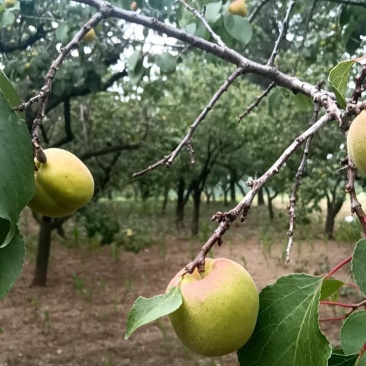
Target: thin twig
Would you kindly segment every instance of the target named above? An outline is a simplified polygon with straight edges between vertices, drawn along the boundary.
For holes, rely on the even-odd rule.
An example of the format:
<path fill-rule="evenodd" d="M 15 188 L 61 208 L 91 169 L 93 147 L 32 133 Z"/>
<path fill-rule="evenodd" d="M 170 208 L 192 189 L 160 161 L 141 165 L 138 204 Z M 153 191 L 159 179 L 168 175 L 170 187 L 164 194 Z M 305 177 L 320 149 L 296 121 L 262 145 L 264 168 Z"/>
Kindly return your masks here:
<path fill-rule="evenodd" d="M 328 113 L 323 116 L 315 123 L 307 129 L 304 133 L 297 137 L 294 141 L 281 155 L 278 159 L 261 177 L 246 184 L 252 188 L 249 191 L 236 207 L 227 212 L 218 212 L 210 219 L 219 223 L 219 226 L 205 244 L 204 244 L 196 258 L 185 267 L 187 273 L 192 273 L 197 267 L 199 271 L 203 271 L 205 266 L 205 257 L 215 243 L 222 244 L 223 242 L 222 237 L 229 228 L 232 222 L 236 220 L 239 215 L 241 216 L 241 222 L 245 220 L 254 198 L 261 187 L 274 175 L 278 173 L 280 169 L 288 159 L 294 152 L 308 137 L 312 135 L 332 119 L 338 118 L 338 116 L 330 112 L 335 107 L 330 101 L 328 105 L 329 108 Z"/>
<path fill-rule="evenodd" d="M 23 111 L 36 102 L 40 103 L 37 115 L 33 123 L 32 130 L 32 141 L 36 156 L 39 161 L 45 163 L 47 160 L 39 141 L 39 128 L 43 119 L 44 119 L 48 100 L 52 88 L 52 84 L 56 74 L 65 59 L 71 52 L 74 48 L 78 47 L 80 42 L 88 31 L 96 26 L 104 17 L 109 7 L 108 7 L 107 3 L 103 12 L 97 12 L 92 17 L 65 47 L 62 48 L 59 55 L 52 64 L 45 77 L 45 83 L 38 95 L 32 98 L 27 102 L 23 103 L 15 109 Z"/>
<path fill-rule="evenodd" d="M 133 178 L 142 176 L 160 166 L 165 164 L 167 167 L 171 166 L 173 162 L 177 156 L 184 146 L 186 146 L 191 157 L 191 162 L 194 162 L 193 151 L 191 140 L 192 136 L 199 125 L 205 118 L 209 112 L 220 98 L 224 92 L 226 92 L 230 86 L 235 80 L 239 76 L 244 72 L 241 68 L 237 68 L 227 79 L 221 87 L 217 91 L 203 110 L 191 126 L 188 132 L 174 151 L 173 151 L 168 155 L 164 156 L 164 158 L 160 160 L 146 169 L 137 173 L 133 174 Z"/>
<path fill-rule="evenodd" d="M 312 141 L 313 135 L 312 135 L 307 138 L 305 145 L 303 154 L 302 159 L 295 177 L 294 183 L 292 187 L 291 192 L 288 208 L 290 219 L 289 229 L 287 233 L 289 237 L 288 243 L 286 251 L 286 262 L 289 263 L 290 259 L 290 251 L 293 244 L 293 240 L 294 224 L 296 217 L 296 212 L 295 212 L 297 197 L 298 190 L 301 184 L 301 180 L 307 165 L 307 161 L 310 147 Z M 313 112 L 311 120 L 309 124 L 310 126 L 313 125 L 318 118 L 320 107 L 319 103 L 315 103 Z"/>
<path fill-rule="evenodd" d="M 357 103 L 362 94 L 365 90 L 365 85 L 363 85 L 364 82 L 366 78 L 366 66 L 363 66 L 361 71 L 355 78 L 355 86 L 354 91 L 351 98 L 351 103 Z"/>
<path fill-rule="evenodd" d="M 285 35 L 286 35 L 290 19 L 291 12 L 296 3 L 296 0 L 291 0 L 291 1 L 288 7 L 286 15 L 281 28 L 280 33 L 275 43 L 275 45 L 271 55 L 267 63 L 268 66 L 273 66 L 275 58 L 277 55 L 280 44 Z"/>
<path fill-rule="evenodd" d="M 251 23 L 254 22 L 255 19 L 260 12 L 263 7 L 272 0 L 262 0 L 253 10 L 248 17 L 248 21 Z"/>
<path fill-rule="evenodd" d="M 257 107 L 264 98 L 269 94 L 272 89 L 276 86 L 274 82 L 272 82 L 260 96 L 257 96 L 256 101 L 249 105 L 244 112 L 240 115 L 239 116 L 238 122 L 239 122 L 250 113 L 253 109 Z"/>
<path fill-rule="evenodd" d="M 305 29 L 303 30 L 303 34 L 302 39 L 298 48 L 299 52 L 295 61 L 295 63 L 293 69 L 293 73 L 294 77 L 296 75 L 300 59 L 302 60 L 303 58 L 303 51 L 304 47 L 307 37 L 310 26 L 310 23 L 312 19 L 315 8 L 317 1 L 318 0 L 313 0 L 312 5 L 306 19 L 305 20 Z"/>
<path fill-rule="evenodd" d="M 210 26 L 204 16 L 195 9 L 188 4 L 183 0 L 178 0 L 187 10 L 193 13 L 196 17 L 200 19 L 205 26 L 208 31 L 215 40 L 216 40 L 217 44 L 221 46 L 222 47 L 226 47 L 225 43 L 221 40 L 220 36 L 217 35 Z"/>

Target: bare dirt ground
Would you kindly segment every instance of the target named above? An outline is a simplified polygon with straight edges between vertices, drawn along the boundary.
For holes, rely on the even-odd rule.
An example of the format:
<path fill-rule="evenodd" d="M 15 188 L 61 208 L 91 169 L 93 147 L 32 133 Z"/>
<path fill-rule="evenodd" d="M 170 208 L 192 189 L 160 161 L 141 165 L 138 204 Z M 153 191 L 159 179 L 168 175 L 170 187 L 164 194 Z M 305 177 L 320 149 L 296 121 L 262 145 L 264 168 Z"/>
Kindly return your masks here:
<path fill-rule="evenodd" d="M 4 330 L 0 337 L 0 366 L 85 365 L 91 366 L 138 365 L 174 366 L 187 365 L 238 365 L 235 354 L 220 358 L 210 359 L 197 356 L 184 349 L 173 332 L 167 318 L 141 328 L 127 341 L 124 340 L 125 325 L 129 309 L 138 296 L 150 297 L 165 292 L 166 285 L 179 269 L 189 262 L 192 255 L 198 253 L 201 243 L 178 237 L 168 237 L 163 251 L 159 243 L 136 254 L 121 251 L 119 258 L 112 256 L 110 247 L 90 248 L 66 248 L 56 241 L 53 245 L 47 288 L 29 288 L 33 276 L 34 260 L 27 260 L 23 273 L 8 296 L 0 304 L 0 326 Z M 311 242 L 298 242 L 292 253 L 292 261 L 287 265 L 283 265 L 283 250 L 286 239 L 286 229 L 281 234 L 280 239 L 268 245 L 268 240 L 250 231 L 245 231 L 242 225 L 235 223 L 223 246 L 214 250 L 214 257 L 227 257 L 245 265 L 260 289 L 275 281 L 277 277 L 294 272 L 305 272 L 311 274 L 323 274 L 352 253 L 352 247 L 348 244 L 316 239 Z M 337 344 L 339 324 L 326 323 L 322 326 L 333 343 Z M 341 279 L 347 279 L 349 272 L 343 270 L 340 274 Z M 321 310 L 322 317 L 327 317 L 326 310 Z"/>

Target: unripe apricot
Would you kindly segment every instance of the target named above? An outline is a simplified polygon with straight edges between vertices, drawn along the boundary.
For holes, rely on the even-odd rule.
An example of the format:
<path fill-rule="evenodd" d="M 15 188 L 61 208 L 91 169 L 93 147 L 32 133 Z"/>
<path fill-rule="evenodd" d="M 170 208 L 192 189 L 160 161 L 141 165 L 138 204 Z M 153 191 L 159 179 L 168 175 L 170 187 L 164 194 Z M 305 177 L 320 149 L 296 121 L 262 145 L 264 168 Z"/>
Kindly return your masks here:
<path fill-rule="evenodd" d="M 348 152 L 351 159 L 362 175 L 366 176 L 366 110 L 363 110 L 353 121 L 348 132 L 347 138 L 347 142 Z"/>
<path fill-rule="evenodd" d="M 93 28 L 91 29 L 87 32 L 83 38 L 84 41 L 88 43 L 93 41 L 94 39 L 95 41 L 96 35 L 95 31 Z"/>
<path fill-rule="evenodd" d="M 191 274 L 185 274 L 183 278 L 184 269 L 177 273 L 168 286 L 167 291 L 173 286 L 180 287 L 183 298 L 183 303 L 179 309 L 168 315 L 174 330 L 181 341 L 188 349 L 202 355 L 210 357 L 221 356 L 235 351 L 242 347 L 250 338 L 256 325 L 259 307 L 259 296 L 255 285 L 250 275 L 240 264 L 225 258 L 210 259 L 206 257 L 205 264 L 205 271 L 201 273 L 196 270 Z"/>
<path fill-rule="evenodd" d="M 42 215 L 50 217 L 62 217 L 70 215 L 90 201 L 94 192 L 94 180 L 89 170 L 82 161 L 73 154 L 65 150 L 56 148 L 52 148 L 44 150 L 47 160 L 44 164 L 35 159 L 36 170 L 34 174 L 36 192 L 34 196 L 28 204 L 31 209 Z"/>
<path fill-rule="evenodd" d="M 16 2 L 16 0 L 5 0 L 4 3 L 5 8 L 9 8 L 14 6 Z"/>
<path fill-rule="evenodd" d="M 229 4 L 229 11 L 232 15 L 236 15 L 244 17 L 247 16 L 248 12 L 247 6 L 244 0 L 235 0 Z"/>

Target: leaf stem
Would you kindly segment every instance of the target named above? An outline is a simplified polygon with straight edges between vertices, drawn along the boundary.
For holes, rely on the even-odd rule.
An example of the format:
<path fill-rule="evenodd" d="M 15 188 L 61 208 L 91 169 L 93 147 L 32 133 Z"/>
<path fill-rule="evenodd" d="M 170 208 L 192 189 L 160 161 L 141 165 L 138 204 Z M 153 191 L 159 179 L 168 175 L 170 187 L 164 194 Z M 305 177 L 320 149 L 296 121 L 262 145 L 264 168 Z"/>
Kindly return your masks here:
<path fill-rule="evenodd" d="M 337 265 L 330 271 L 324 276 L 324 279 L 331 277 L 332 275 L 345 265 L 352 260 L 352 256 L 349 256 Z"/>
<path fill-rule="evenodd" d="M 359 304 L 349 304 L 340 302 L 326 301 L 320 301 L 320 304 L 325 305 L 330 305 L 343 307 L 350 308 L 357 308 Z"/>

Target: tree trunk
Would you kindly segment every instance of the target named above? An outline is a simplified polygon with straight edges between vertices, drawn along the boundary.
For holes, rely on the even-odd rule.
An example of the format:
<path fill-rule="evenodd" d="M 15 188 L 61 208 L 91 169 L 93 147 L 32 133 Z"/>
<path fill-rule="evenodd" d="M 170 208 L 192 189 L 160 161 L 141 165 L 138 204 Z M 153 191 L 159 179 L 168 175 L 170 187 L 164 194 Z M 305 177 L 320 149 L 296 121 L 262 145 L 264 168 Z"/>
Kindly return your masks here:
<path fill-rule="evenodd" d="M 235 187 L 237 179 L 237 174 L 236 170 L 234 170 L 231 172 L 230 179 L 230 199 L 232 204 L 236 203 L 236 187 Z"/>
<path fill-rule="evenodd" d="M 224 206 L 228 206 L 228 197 L 229 189 L 226 185 L 222 185 L 222 190 L 224 198 Z"/>
<path fill-rule="evenodd" d="M 206 198 L 206 204 L 209 206 L 211 202 L 211 193 L 207 191 L 205 192 Z"/>
<path fill-rule="evenodd" d="M 166 214 L 167 205 L 169 200 L 169 186 L 167 183 L 164 188 L 164 195 L 162 207 L 162 214 Z"/>
<path fill-rule="evenodd" d="M 59 236 L 63 239 L 65 239 L 65 232 L 63 226 L 63 222 L 65 221 L 60 221 L 60 223 L 56 226 L 56 230 Z"/>
<path fill-rule="evenodd" d="M 331 202 L 328 198 L 327 201 L 327 212 L 325 226 L 325 234 L 328 239 L 334 239 L 334 231 L 335 219 L 343 204 L 343 201 L 341 201 Z"/>
<path fill-rule="evenodd" d="M 265 204 L 264 200 L 264 197 L 263 188 L 260 188 L 257 194 L 258 200 L 258 206 L 264 205 Z"/>
<path fill-rule="evenodd" d="M 193 236 L 194 236 L 198 235 L 199 231 L 199 218 L 200 210 L 201 196 L 201 192 L 198 187 L 195 187 L 193 191 L 193 210 L 192 221 L 191 232 Z"/>
<path fill-rule="evenodd" d="M 185 202 L 184 198 L 185 186 L 185 182 L 183 178 L 180 178 L 178 182 L 177 192 L 177 196 L 176 217 L 176 225 L 178 229 L 184 225 L 184 214 Z"/>
<path fill-rule="evenodd" d="M 246 193 L 244 189 L 238 181 L 236 184 L 240 191 L 243 197 L 247 194 Z"/>
<path fill-rule="evenodd" d="M 266 192 L 267 198 L 268 204 L 267 202 L 268 208 L 269 217 L 270 221 L 273 221 L 274 217 L 274 215 L 272 201 L 273 200 L 275 196 L 271 198 L 270 191 L 267 187 L 264 187 L 264 188 Z"/>
<path fill-rule="evenodd" d="M 38 245 L 37 258 L 34 276 L 31 287 L 35 287 L 46 286 L 47 275 L 48 265 L 51 243 L 52 222 L 51 218 L 43 216 L 41 222 L 39 234 Z"/>

